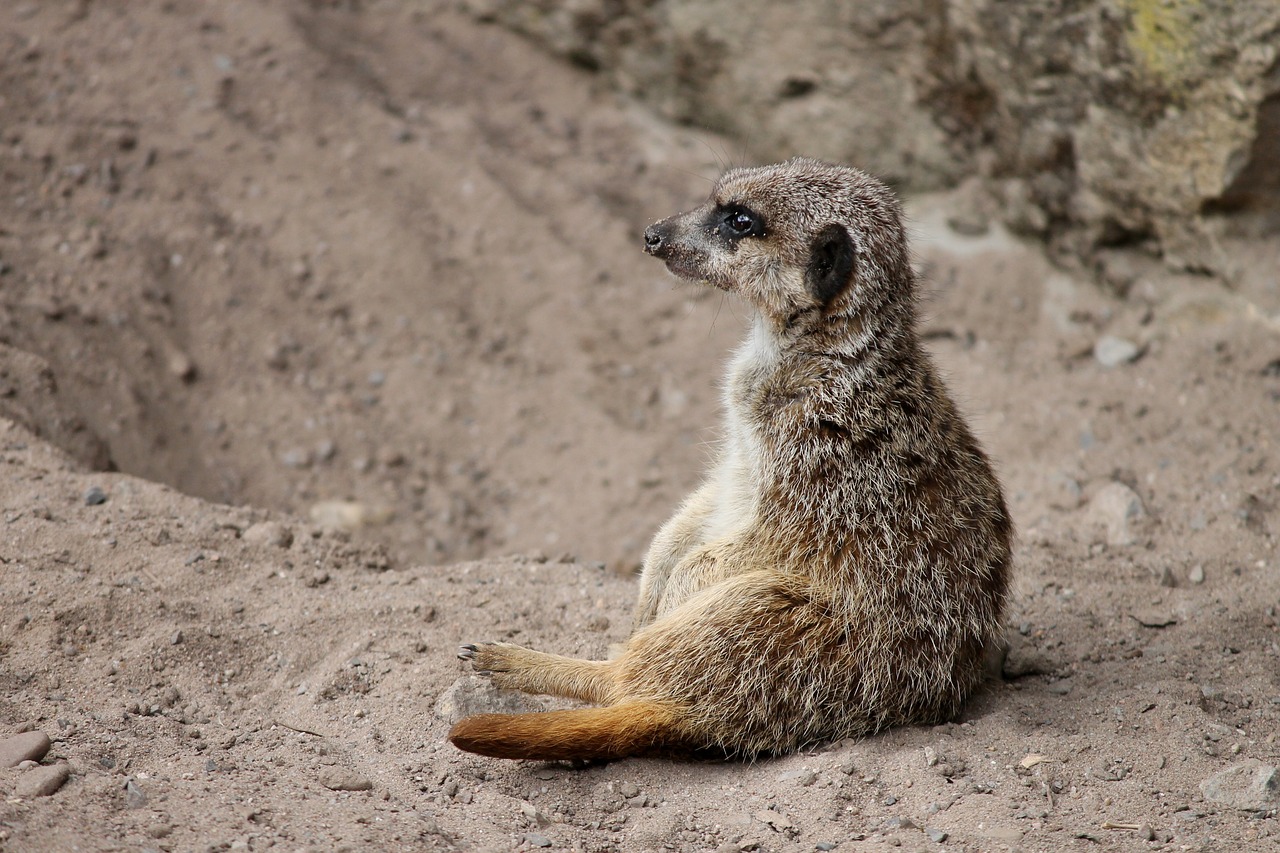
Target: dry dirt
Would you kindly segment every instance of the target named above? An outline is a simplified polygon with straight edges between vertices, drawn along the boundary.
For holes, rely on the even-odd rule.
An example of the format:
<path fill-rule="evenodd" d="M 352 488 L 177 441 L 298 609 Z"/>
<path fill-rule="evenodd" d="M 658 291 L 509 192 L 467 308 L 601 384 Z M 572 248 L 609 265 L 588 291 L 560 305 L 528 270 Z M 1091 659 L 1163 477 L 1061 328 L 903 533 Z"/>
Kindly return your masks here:
<path fill-rule="evenodd" d="M 1202 795 L 1201 782 L 1247 759 L 1280 764 L 1280 297 L 1278 240 L 1243 236 L 1234 243 L 1242 272 L 1233 286 L 1173 275 L 1141 256 L 1115 255 L 1105 272 L 1123 299 L 1057 267 L 997 230 L 963 238 L 946 222 L 973 220 L 960 195 L 910 200 L 932 349 L 1000 468 L 1021 533 L 1006 673 L 958 721 L 752 764 L 630 760 L 586 768 L 477 759 L 442 743 L 449 719 L 470 707 L 542 704 L 489 694 L 453 657 L 459 641 L 506 638 L 566 654 L 600 656 L 624 635 L 645 540 L 696 481 L 715 433 L 718 367 L 743 327 L 741 306 L 674 281 L 638 249 L 643 224 L 699 201 L 733 145 L 666 125 L 504 31 L 476 24 L 440 2 L 17 2 L 0 6 L 0 737 L 36 729 L 54 740 L 40 766 L 0 770 L 0 848 L 7 850 L 439 849 L 724 850 L 1263 850 L 1277 847 L 1276 801 L 1241 810 Z M 50 796 L 31 796 L 31 782 L 65 764 L 70 778 Z"/>

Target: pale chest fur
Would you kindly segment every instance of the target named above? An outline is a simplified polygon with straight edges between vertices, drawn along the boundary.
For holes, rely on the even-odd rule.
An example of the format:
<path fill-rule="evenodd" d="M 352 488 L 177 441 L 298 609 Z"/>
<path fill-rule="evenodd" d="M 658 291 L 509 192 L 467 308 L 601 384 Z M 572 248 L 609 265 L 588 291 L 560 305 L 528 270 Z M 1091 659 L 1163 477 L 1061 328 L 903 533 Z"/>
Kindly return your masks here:
<path fill-rule="evenodd" d="M 730 365 L 724 388 L 725 433 L 721 452 L 711 476 L 716 485 L 715 505 L 706 522 L 704 542 L 735 538 L 757 521 L 765 457 L 760 437 L 750 418 L 747 400 L 758 385 L 775 370 L 779 357 L 776 339 L 758 319 L 750 334 L 736 353 Z"/>

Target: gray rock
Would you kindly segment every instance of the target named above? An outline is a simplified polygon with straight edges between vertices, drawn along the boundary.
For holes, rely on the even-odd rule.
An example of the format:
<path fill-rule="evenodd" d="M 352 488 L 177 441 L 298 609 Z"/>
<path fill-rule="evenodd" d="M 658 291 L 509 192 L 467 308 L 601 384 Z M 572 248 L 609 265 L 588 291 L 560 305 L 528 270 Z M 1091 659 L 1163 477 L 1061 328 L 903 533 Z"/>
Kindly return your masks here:
<path fill-rule="evenodd" d="M 14 790 L 14 796 L 26 799 L 49 796 L 56 792 L 66 782 L 70 775 L 70 766 L 63 761 L 53 765 L 36 767 L 23 773 L 19 778 Z"/>
<path fill-rule="evenodd" d="M 1135 361 L 1140 353 L 1139 346 L 1129 340 L 1105 334 L 1096 341 L 1093 351 L 1094 358 L 1104 367 L 1112 368 Z"/>
<path fill-rule="evenodd" d="M 1203 565 L 1197 564 L 1188 572 L 1188 580 L 1193 584 L 1199 585 L 1204 583 L 1206 577 Z"/>
<path fill-rule="evenodd" d="M 243 538 L 246 542 L 269 545 L 274 547 L 287 548 L 292 544 L 294 538 L 291 529 L 279 522 L 267 521 L 251 525 L 243 534 Z"/>
<path fill-rule="evenodd" d="M 109 499 L 107 494 L 100 486 L 92 486 L 84 493 L 83 500 L 86 506 L 96 506 L 104 503 Z"/>
<path fill-rule="evenodd" d="M 924 831 L 927 837 L 934 843 L 944 843 L 950 835 L 945 831 L 940 829 L 930 827 L 926 827 Z"/>
<path fill-rule="evenodd" d="M 51 745 L 51 740 L 41 731 L 30 731 L 11 736 L 0 741 L 0 768 L 15 767 L 25 760 L 40 761 L 48 751 Z"/>
<path fill-rule="evenodd" d="M 1256 759 L 1250 759 L 1232 766 L 1210 777 L 1201 783 L 1200 790 L 1205 799 L 1235 809 L 1247 811 L 1260 811 L 1280 806 L 1280 773 L 1275 766 L 1266 764 Z"/>
<path fill-rule="evenodd" d="M 533 847 L 542 848 L 552 847 L 552 841 L 547 837 L 538 833 L 525 833 L 525 839 L 526 843 Z"/>
<path fill-rule="evenodd" d="M 341 767 L 331 767 L 323 769 L 319 776 L 320 783 L 326 788 L 337 791 L 368 791 L 373 789 L 373 782 L 354 772 Z"/>

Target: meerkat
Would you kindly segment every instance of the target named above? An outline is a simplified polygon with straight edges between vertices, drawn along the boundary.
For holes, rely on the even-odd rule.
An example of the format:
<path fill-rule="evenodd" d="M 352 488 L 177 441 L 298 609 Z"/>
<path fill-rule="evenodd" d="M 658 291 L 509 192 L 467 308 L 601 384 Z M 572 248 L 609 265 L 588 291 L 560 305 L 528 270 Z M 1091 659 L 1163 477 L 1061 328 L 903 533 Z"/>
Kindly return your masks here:
<path fill-rule="evenodd" d="M 1010 573 L 1012 525 L 993 467 L 945 390 L 917 333 L 917 299 L 899 203 L 885 186 L 860 170 L 799 158 L 768 167 L 731 169 L 721 177 L 705 205 L 651 225 L 644 233 L 644 248 L 677 276 L 734 293 L 755 309 L 748 337 L 732 359 L 723 388 L 724 441 L 708 477 L 655 536 L 643 564 L 632 634 L 617 656 L 604 662 L 572 659 L 502 643 L 464 644 L 458 654 L 500 687 L 574 698 L 600 707 L 516 715 L 480 714 L 459 721 L 447 736 L 458 748 L 487 756 L 546 760 L 607 759 L 654 752 L 707 751 L 745 757 L 783 753 L 825 741 L 868 735 L 891 725 L 938 723 L 953 718 L 984 675 L 984 652 L 998 642 Z"/>

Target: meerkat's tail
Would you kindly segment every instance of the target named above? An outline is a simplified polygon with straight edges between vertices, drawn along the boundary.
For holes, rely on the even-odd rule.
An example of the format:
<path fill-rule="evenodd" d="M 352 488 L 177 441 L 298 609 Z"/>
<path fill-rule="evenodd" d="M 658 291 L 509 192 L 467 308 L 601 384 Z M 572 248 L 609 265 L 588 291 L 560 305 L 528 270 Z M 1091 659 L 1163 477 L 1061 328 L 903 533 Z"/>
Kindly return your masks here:
<path fill-rule="evenodd" d="M 614 759 L 679 745 L 676 712 L 657 703 L 645 701 L 629 701 L 612 706 L 573 710 L 512 715 L 494 714 L 477 715 L 461 720 L 449 732 L 448 739 L 461 750 L 498 758 L 548 760 L 595 759 Z"/>

